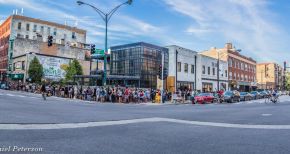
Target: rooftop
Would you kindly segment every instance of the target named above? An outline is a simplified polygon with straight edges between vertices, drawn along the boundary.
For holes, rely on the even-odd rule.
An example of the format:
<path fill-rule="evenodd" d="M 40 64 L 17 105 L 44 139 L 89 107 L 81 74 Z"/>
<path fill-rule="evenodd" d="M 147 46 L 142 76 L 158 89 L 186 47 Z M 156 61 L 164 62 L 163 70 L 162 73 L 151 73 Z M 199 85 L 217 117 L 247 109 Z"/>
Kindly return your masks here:
<path fill-rule="evenodd" d="M 81 29 L 74 27 L 61 24 L 53 22 L 43 20 L 29 17 L 20 15 L 11 15 L 8 19 L 11 17 L 12 17 L 12 19 L 22 20 L 31 22 L 36 23 L 38 23 L 46 25 L 53 26 L 59 28 L 65 29 L 71 31 L 81 34 L 86 34 L 86 30 Z"/>

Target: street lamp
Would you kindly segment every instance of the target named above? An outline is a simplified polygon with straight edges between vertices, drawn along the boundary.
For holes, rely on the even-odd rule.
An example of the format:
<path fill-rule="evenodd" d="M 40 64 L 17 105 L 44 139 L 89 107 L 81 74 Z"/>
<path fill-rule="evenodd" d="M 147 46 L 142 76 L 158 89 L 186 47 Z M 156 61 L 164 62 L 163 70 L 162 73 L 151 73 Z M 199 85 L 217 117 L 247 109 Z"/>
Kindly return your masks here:
<path fill-rule="evenodd" d="M 104 20 L 105 24 L 105 47 L 104 64 L 104 70 L 103 83 L 104 87 L 106 85 L 107 71 L 107 53 L 106 53 L 108 49 L 108 40 L 107 36 L 108 30 L 108 23 L 110 20 L 112 16 L 121 6 L 126 5 L 131 5 L 133 1 L 134 0 L 129 0 L 117 6 L 108 13 L 105 13 L 96 7 L 92 5 L 81 1 L 77 1 L 77 4 L 80 5 L 87 5 L 93 8 L 101 17 Z"/>

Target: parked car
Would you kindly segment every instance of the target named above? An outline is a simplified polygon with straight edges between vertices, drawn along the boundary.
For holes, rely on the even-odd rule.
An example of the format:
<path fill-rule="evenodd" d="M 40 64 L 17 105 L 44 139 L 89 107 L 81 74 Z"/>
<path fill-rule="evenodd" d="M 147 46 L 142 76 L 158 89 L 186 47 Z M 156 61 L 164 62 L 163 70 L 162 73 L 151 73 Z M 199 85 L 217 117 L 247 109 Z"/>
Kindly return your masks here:
<path fill-rule="evenodd" d="M 9 89 L 6 83 L 1 83 L 0 85 L 0 89 L 3 89 L 8 90 Z"/>
<path fill-rule="evenodd" d="M 249 94 L 252 94 L 254 99 L 258 99 L 262 98 L 261 94 L 257 91 L 253 91 Z"/>
<path fill-rule="evenodd" d="M 250 93 L 246 92 L 240 92 L 240 100 L 243 101 L 248 101 L 252 99 L 252 95 Z"/>
<path fill-rule="evenodd" d="M 197 97 L 196 95 L 194 99 L 195 105 L 197 103 L 202 104 L 209 103 L 213 103 L 214 101 L 214 97 L 212 93 L 201 93 L 197 95 Z"/>
<path fill-rule="evenodd" d="M 267 98 L 269 95 L 270 94 L 266 91 L 261 91 L 260 93 L 259 91 L 261 98 Z"/>
<path fill-rule="evenodd" d="M 236 101 L 239 102 L 240 100 L 240 93 L 238 91 L 234 90 L 235 91 L 226 91 L 223 96 L 223 101 L 230 103 L 232 103 Z"/>

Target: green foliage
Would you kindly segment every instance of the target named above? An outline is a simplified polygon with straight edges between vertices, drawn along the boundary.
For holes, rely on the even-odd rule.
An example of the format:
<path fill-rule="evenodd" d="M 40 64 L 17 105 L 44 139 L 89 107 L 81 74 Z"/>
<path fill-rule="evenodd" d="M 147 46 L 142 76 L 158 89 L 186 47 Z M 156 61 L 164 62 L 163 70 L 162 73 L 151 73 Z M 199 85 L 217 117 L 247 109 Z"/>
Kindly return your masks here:
<path fill-rule="evenodd" d="M 29 67 L 28 74 L 31 79 L 32 82 L 41 83 L 41 80 L 43 76 L 43 68 L 39 61 L 35 56 L 34 58 L 30 63 Z"/>
<path fill-rule="evenodd" d="M 76 75 L 83 75 L 83 71 L 82 67 L 79 62 L 75 59 L 71 61 L 65 71 L 66 71 L 66 73 L 65 80 L 68 81 L 72 81 L 75 74 Z"/>

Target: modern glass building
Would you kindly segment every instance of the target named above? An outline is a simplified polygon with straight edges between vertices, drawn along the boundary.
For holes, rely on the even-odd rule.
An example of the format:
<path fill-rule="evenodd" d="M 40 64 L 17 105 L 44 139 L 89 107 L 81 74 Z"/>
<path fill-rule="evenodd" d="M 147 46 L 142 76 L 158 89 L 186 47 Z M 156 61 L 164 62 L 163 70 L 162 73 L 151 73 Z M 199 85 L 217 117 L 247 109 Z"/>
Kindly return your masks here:
<path fill-rule="evenodd" d="M 111 75 L 126 76 L 130 76 L 139 77 L 138 81 L 134 80 L 130 81 L 130 80 L 123 84 L 127 85 L 131 85 L 136 87 L 147 88 L 157 88 L 157 77 L 158 73 L 159 65 L 161 65 L 162 59 L 162 52 L 164 55 L 164 66 L 168 71 L 168 49 L 166 48 L 142 42 L 138 42 L 138 43 L 116 46 L 111 47 L 111 54 L 110 71 Z"/>

